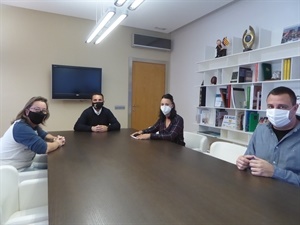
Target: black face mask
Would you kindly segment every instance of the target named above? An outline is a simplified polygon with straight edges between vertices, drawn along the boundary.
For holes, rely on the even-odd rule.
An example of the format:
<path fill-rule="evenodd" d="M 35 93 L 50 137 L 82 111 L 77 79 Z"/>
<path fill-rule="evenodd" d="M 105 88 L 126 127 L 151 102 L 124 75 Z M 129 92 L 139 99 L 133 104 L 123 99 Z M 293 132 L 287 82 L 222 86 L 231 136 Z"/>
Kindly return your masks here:
<path fill-rule="evenodd" d="M 95 109 L 100 110 L 103 106 L 103 102 L 94 102 L 96 103 L 92 103 L 92 105 Z"/>
<path fill-rule="evenodd" d="M 42 112 L 35 112 L 29 111 L 29 112 L 28 116 L 32 123 L 37 125 L 43 122 L 43 121 L 47 115 Z"/>

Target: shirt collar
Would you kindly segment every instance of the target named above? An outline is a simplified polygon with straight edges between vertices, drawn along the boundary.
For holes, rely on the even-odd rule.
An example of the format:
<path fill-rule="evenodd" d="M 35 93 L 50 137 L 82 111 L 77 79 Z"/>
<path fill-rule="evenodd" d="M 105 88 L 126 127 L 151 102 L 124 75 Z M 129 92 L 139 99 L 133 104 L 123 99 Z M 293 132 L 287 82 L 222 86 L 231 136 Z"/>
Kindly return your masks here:
<path fill-rule="evenodd" d="M 98 112 L 92 105 L 92 108 L 94 112 L 96 115 L 100 115 L 101 111 L 102 111 L 102 107 Z"/>

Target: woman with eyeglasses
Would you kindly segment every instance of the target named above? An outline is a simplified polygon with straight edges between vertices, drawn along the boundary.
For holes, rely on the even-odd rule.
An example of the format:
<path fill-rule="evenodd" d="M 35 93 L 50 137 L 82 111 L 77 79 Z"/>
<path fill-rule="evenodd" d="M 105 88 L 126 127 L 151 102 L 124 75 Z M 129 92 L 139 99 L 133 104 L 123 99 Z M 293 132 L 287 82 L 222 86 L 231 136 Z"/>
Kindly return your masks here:
<path fill-rule="evenodd" d="M 48 104 L 47 99 L 40 96 L 36 97 L 32 97 L 18 114 L 12 124 L 0 140 L 0 165 L 11 165 L 21 171 L 40 169 L 47 169 L 47 156 L 46 154 L 57 149 L 65 144 L 65 138 L 62 136 L 54 136 L 41 129 L 40 124 L 44 124 L 49 117 Z M 36 168 L 32 166 L 33 159 L 35 158 L 36 154 L 43 156 L 39 160 L 40 163 L 36 163 L 37 167 Z"/>

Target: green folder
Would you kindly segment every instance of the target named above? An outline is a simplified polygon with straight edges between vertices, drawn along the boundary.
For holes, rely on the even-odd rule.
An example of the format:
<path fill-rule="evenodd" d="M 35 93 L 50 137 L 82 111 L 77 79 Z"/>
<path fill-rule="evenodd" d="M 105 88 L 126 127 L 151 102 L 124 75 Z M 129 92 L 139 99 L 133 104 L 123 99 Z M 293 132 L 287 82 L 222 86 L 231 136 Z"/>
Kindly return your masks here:
<path fill-rule="evenodd" d="M 253 132 L 255 130 L 259 120 L 259 114 L 255 112 L 251 112 L 250 114 L 249 121 L 249 132 Z"/>
<path fill-rule="evenodd" d="M 271 80 L 272 76 L 272 65 L 268 63 L 262 63 L 262 71 L 264 80 Z"/>

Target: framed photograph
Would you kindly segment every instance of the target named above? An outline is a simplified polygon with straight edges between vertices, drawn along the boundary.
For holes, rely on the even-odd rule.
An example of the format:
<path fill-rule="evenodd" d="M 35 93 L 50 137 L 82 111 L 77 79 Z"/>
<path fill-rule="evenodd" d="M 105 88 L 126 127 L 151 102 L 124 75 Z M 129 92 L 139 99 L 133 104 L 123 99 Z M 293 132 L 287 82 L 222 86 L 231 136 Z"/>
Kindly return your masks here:
<path fill-rule="evenodd" d="M 230 83 L 237 83 L 238 77 L 238 73 L 239 72 L 236 71 L 232 72 L 232 75 Z"/>
<path fill-rule="evenodd" d="M 300 40 L 300 24 L 295 26 L 284 28 L 282 36 L 281 43 L 286 43 L 288 42 Z"/>

